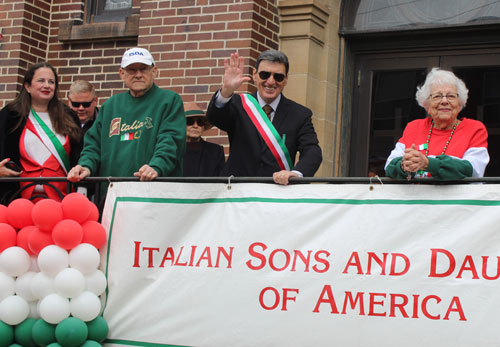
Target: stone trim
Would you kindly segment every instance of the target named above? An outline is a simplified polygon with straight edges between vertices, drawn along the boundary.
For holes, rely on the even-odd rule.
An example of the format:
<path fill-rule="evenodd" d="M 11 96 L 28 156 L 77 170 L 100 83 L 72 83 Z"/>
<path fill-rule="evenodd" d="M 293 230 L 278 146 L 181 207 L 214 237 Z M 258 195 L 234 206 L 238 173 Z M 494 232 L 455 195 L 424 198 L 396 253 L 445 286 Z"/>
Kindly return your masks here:
<path fill-rule="evenodd" d="M 58 38 L 60 42 L 67 43 L 101 40 L 110 39 L 115 40 L 137 38 L 139 34 L 139 20 L 140 16 L 138 14 L 134 14 L 126 18 L 125 22 L 110 22 L 86 24 L 82 24 L 81 21 L 71 21 L 61 22 L 59 25 L 59 33 Z"/>
<path fill-rule="evenodd" d="M 310 39 L 319 45 L 323 46 L 325 42 L 325 32 L 328 20 L 330 14 L 328 9 L 315 0 L 283 0 L 278 2 L 278 6 L 280 13 L 281 29 L 280 40 Z"/>

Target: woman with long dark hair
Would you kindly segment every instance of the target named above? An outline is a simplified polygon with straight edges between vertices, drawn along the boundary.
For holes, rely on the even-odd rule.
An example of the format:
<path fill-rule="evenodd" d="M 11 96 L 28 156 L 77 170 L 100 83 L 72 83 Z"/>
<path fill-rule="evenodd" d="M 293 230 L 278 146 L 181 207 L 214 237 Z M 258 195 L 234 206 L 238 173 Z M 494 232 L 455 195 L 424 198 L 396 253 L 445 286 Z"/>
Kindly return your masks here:
<path fill-rule="evenodd" d="M 58 78 L 55 70 L 49 63 L 41 62 L 30 67 L 25 74 L 22 87 L 17 97 L 0 111 L 0 177 L 18 176 L 23 177 L 66 177 L 68 171 L 78 160 L 82 145 L 82 134 L 78 118 L 74 113 L 58 99 Z M 53 199 L 60 200 L 59 196 L 54 189 L 46 185 L 37 185 L 28 187 L 22 191 L 22 197 L 29 198 L 36 195 L 45 196 Z M 19 185 L 3 183 L 0 186 L 0 198 L 4 203 L 9 201 L 14 193 L 19 189 Z M 52 182 L 64 195 L 66 191 L 66 182 Z M 29 182 L 22 182 L 20 186 L 25 187 Z"/>

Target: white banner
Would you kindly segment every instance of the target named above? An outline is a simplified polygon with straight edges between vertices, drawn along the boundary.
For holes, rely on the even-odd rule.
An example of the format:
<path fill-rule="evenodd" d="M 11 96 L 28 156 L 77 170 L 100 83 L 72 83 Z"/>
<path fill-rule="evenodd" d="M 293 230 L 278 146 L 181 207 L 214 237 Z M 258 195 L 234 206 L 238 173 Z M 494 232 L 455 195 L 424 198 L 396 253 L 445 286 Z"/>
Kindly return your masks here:
<path fill-rule="evenodd" d="M 284 186 L 269 184 L 192 184 L 128 182 L 111 184 L 102 221 L 109 232 L 109 244 L 103 255 L 109 288 L 103 316 L 111 327 L 107 345 L 149 346 L 153 344 L 173 346 L 500 346 L 500 285 L 500 235 L 498 224 L 500 212 L 500 185 L 481 184 L 446 186 L 409 185 L 335 185 L 319 184 Z"/>

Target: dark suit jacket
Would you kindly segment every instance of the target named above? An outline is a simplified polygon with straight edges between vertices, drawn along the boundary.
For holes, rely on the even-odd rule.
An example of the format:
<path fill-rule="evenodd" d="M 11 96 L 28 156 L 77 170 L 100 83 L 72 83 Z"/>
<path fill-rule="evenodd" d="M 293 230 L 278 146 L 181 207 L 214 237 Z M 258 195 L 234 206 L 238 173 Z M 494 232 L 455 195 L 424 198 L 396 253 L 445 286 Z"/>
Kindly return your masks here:
<path fill-rule="evenodd" d="M 206 115 L 210 123 L 227 132 L 230 144 L 230 155 L 220 176 L 261 177 L 270 177 L 273 173 L 281 170 L 276 160 L 244 109 L 239 95 L 234 95 L 228 103 L 222 108 L 217 108 L 215 104 L 216 92 L 210 102 Z M 295 165 L 293 169 L 302 173 L 305 177 L 314 175 L 322 161 L 322 154 L 318 142 L 317 136 L 312 123 L 312 110 L 282 96 L 273 119 L 273 124 L 282 138 L 285 134 L 285 144 Z M 298 161 L 295 160 L 298 152 L 300 155 Z M 256 92 L 252 95 L 256 98 Z"/>
<path fill-rule="evenodd" d="M 202 140 L 198 143 L 187 143 L 185 155 L 183 164 L 184 168 L 183 172 L 185 177 L 218 177 L 225 163 L 223 146 Z"/>
<path fill-rule="evenodd" d="M 11 110 L 8 105 L 0 111 L 0 161 L 8 157 L 15 162 L 21 167 L 20 160 L 19 141 L 27 119 L 26 115 L 21 115 Z M 0 202 L 8 202 L 11 197 L 10 195 L 19 189 L 19 183 L 2 183 L 0 186 Z M 70 156 L 70 160 L 71 168 L 77 164 L 83 144 L 83 140 L 81 139 L 77 141 L 70 140 L 71 149 Z M 64 108 L 68 114 L 76 124 L 80 125 L 79 117 L 69 108 L 65 104 Z M 13 130 L 21 116 L 23 119 L 21 125 L 14 130 Z"/>
<path fill-rule="evenodd" d="M 82 127 L 83 133 L 85 133 L 91 128 L 95 121 L 98 114 L 98 109 L 96 108 L 93 116 L 92 119 L 88 120 Z"/>

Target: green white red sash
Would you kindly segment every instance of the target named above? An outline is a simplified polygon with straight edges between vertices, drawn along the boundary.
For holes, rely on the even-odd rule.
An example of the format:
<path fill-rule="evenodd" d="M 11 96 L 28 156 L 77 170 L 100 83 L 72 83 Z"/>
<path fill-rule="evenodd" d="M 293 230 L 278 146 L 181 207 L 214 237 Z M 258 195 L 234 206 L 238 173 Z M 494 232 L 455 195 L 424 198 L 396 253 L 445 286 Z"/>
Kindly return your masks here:
<path fill-rule="evenodd" d="M 283 140 L 255 98 L 249 94 L 240 94 L 243 107 L 255 126 L 274 156 L 282 170 L 286 170 L 290 171 L 293 167 L 293 163 Z"/>
<path fill-rule="evenodd" d="M 29 113 L 29 118 L 36 130 L 40 138 L 44 144 L 50 152 L 57 160 L 67 174 L 71 168 L 70 160 L 63 146 L 59 140 L 54 133 L 36 113 L 32 107 L 30 115 Z"/>

